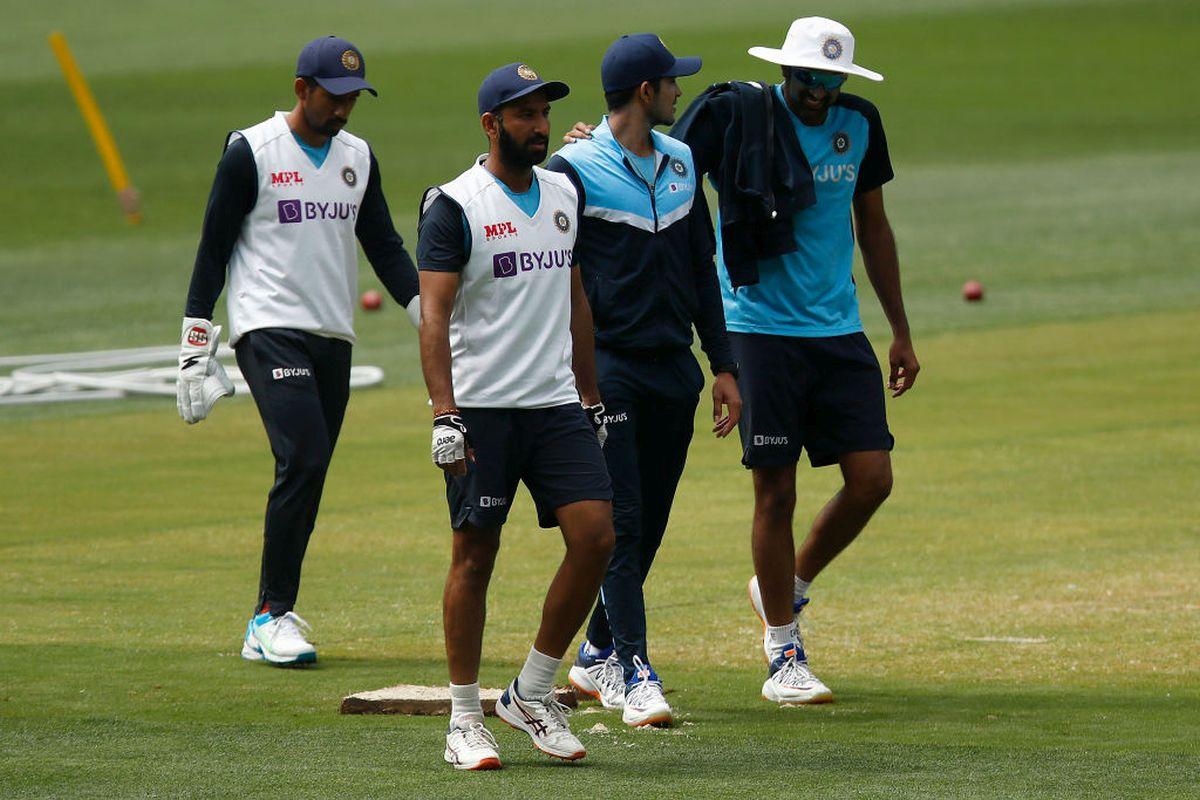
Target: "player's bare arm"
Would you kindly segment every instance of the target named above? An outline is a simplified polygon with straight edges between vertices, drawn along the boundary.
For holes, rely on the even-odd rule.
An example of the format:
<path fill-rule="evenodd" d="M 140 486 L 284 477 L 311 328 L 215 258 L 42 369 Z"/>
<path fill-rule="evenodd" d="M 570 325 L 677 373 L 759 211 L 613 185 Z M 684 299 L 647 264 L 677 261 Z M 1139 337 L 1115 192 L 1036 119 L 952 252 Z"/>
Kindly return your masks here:
<path fill-rule="evenodd" d="M 920 368 L 913 345 L 903 302 L 898 257 L 894 235 L 886 216 L 881 186 L 856 196 L 853 205 L 857 236 L 868 276 L 893 331 L 893 340 L 889 350 L 889 370 L 888 387 L 896 398 L 913 387 Z"/>
<path fill-rule="evenodd" d="M 467 470 L 466 430 L 457 416 L 457 405 L 454 397 L 450 363 L 449 324 L 451 313 L 460 282 L 460 274 L 453 272 L 420 271 L 419 275 L 420 285 L 420 314 L 419 338 L 422 369 L 434 414 L 434 462 L 452 475 L 464 475 Z M 444 442 L 451 447 L 439 447 L 439 433 L 444 433 L 447 439 L 455 439 L 455 431 L 462 435 L 462 442 Z M 439 457 L 439 450 L 462 454 L 459 458 Z"/>

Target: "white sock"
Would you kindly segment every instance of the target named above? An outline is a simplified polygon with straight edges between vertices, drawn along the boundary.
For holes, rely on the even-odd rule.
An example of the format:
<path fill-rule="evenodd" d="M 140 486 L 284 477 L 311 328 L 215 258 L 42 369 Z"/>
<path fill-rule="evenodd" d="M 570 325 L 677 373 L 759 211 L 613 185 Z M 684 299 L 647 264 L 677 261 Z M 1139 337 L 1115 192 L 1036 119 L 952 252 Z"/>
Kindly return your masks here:
<path fill-rule="evenodd" d="M 586 641 L 585 646 L 585 652 L 590 656 L 594 658 L 600 655 L 610 648 L 600 648 L 596 646 L 589 641 Z"/>
<path fill-rule="evenodd" d="M 467 728 L 473 722 L 483 722 L 484 717 L 480 699 L 480 688 L 478 682 L 464 685 L 449 684 L 451 699 L 451 707 L 450 728 Z"/>
<path fill-rule="evenodd" d="M 807 592 L 811 585 L 812 581 L 806 581 L 795 575 L 794 582 L 794 601 L 798 602 L 806 596 Z"/>
<path fill-rule="evenodd" d="M 529 654 L 525 663 L 517 678 L 519 695 L 524 699 L 531 700 L 540 699 L 551 691 L 554 678 L 561 664 L 562 659 L 549 656 L 542 653 L 531 647 Z"/>
<path fill-rule="evenodd" d="M 798 634 L 794 622 L 783 626 L 767 626 L 767 644 L 770 650 L 771 657 L 774 657 L 788 645 L 798 641 Z"/>

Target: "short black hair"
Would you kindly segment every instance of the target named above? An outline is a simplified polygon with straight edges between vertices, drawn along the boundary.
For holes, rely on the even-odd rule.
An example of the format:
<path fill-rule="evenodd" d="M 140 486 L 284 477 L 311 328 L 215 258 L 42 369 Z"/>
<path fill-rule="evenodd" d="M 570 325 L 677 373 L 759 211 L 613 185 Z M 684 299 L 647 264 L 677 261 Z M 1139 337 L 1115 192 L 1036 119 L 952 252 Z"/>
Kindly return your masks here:
<path fill-rule="evenodd" d="M 617 110 L 629 104 L 632 100 L 638 88 L 637 86 L 624 89 L 610 91 L 605 93 L 605 99 L 608 111 L 613 111 Z"/>

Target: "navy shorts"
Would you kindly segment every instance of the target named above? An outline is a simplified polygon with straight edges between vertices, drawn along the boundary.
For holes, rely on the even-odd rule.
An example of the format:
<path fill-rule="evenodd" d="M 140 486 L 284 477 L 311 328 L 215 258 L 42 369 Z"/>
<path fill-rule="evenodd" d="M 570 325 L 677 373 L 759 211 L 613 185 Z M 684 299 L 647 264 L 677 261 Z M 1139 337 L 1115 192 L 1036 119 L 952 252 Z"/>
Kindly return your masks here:
<path fill-rule="evenodd" d="M 446 475 L 447 493 L 452 528 L 460 529 L 467 525 L 484 528 L 500 527 L 505 523 L 519 480 L 524 482 L 535 503 L 541 528 L 557 527 L 556 510 L 564 505 L 585 500 L 612 501 L 613 493 L 603 454 L 597 437 L 578 403 L 540 409 L 461 408 L 460 413 L 467 428 L 469 443 L 475 454 L 475 462 L 469 461 L 466 476 Z"/>
<path fill-rule="evenodd" d="M 883 375 L 869 342 L 862 332 L 834 337 L 812 338 L 730 332 L 729 336 L 740 367 L 739 389 L 744 403 L 739 429 L 743 450 L 742 463 L 749 468 L 791 465 L 798 462 L 802 449 L 807 450 L 812 467 L 833 465 L 844 453 L 893 449 L 894 439 L 887 427 Z"/>

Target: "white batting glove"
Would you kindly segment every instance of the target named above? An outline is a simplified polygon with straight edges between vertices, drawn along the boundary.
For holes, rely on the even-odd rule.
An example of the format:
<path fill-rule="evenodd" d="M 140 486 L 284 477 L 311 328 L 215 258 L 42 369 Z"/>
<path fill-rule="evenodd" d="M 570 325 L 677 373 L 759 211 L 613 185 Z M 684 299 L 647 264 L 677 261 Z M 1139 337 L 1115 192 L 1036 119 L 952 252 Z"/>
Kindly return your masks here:
<path fill-rule="evenodd" d="M 234 386 L 216 356 L 221 328 L 204 319 L 184 317 L 182 325 L 181 347 L 177 380 L 177 404 L 180 415 L 185 422 L 193 424 L 206 418 L 216 401 L 221 397 L 234 394 Z"/>
<path fill-rule="evenodd" d="M 583 409 L 598 439 L 602 449 L 606 442 L 608 434 L 605 418 L 605 407 L 603 403 L 598 403 L 594 405 L 583 405 Z"/>
<path fill-rule="evenodd" d="M 433 422 L 431 455 L 434 464 L 444 469 L 467 459 L 468 442 L 466 425 L 457 411 L 436 415 Z"/>

